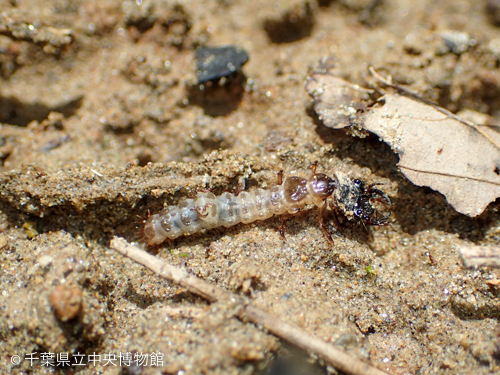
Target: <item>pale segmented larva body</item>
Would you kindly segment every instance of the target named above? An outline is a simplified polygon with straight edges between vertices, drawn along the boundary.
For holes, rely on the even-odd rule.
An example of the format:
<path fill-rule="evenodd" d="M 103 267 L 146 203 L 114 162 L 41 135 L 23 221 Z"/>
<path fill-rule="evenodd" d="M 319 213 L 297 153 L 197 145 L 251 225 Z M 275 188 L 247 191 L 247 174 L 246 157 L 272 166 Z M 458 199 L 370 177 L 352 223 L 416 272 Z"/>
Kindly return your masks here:
<path fill-rule="evenodd" d="M 230 227 L 240 223 L 250 223 L 286 213 L 294 214 L 307 205 L 313 204 L 320 207 L 320 226 L 331 242 L 331 238 L 324 226 L 322 216 L 327 207 L 326 200 L 333 195 L 334 206 L 342 212 L 350 220 L 363 220 L 369 224 L 382 225 L 388 217 L 378 219 L 369 199 L 376 198 L 384 200 L 390 204 L 388 197 L 381 191 L 370 186 L 366 190 L 362 181 L 349 179 L 345 173 L 336 172 L 333 179 L 321 173 L 314 173 L 309 179 L 293 176 L 285 179 L 284 183 L 267 190 L 259 189 L 252 191 L 243 191 L 237 196 L 227 192 L 217 196 L 210 192 L 198 192 L 196 199 L 186 199 L 176 206 L 169 206 L 159 213 L 151 216 L 146 222 L 144 233 L 150 245 L 161 243 L 167 239 L 171 239 L 218 227 Z"/>
<path fill-rule="evenodd" d="M 196 199 L 186 199 L 177 206 L 168 206 L 160 213 L 152 216 L 146 221 L 145 234 L 150 244 L 159 244 L 168 238 L 173 239 L 185 234 L 189 235 L 205 229 L 210 229 L 222 226 L 230 227 L 240 223 L 249 223 L 259 220 L 264 220 L 275 215 L 280 215 L 286 212 L 294 214 L 306 205 L 314 203 L 320 206 L 324 201 L 311 194 L 316 179 L 309 180 L 298 177 L 289 177 L 280 185 L 275 186 L 269 190 L 261 189 L 240 192 L 237 196 L 227 192 L 217 196 L 210 192 L 198 192 Z"/>

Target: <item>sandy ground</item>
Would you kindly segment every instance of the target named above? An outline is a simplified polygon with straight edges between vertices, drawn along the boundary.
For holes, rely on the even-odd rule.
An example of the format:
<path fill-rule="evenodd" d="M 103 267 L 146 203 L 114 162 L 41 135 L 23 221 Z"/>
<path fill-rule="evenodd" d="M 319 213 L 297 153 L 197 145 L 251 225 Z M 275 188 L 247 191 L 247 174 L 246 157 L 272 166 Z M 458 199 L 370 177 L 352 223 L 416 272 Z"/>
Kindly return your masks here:
<path fill-rule="evenodd" d="M 0 0 L 0 255 L 0 366 L 2 373 L 52 373 L 54 369 L 26 359 L 28 353 L 68 353 L 74 363 L 79 354 L 162 353 L 163 366 L 115 367 L 105 363 L 60 369 L 55 372 L 146 374 L 276 374 L 288 365 L 287 374 L 334 372 L 320 363 L 307 368 L 307 358 L 252 324 L 237 321 L 233 306 L 209 303 L 157 277 L 108 248 L 113 234 L 146 247 L 141 238 L 144 218 L 160 210 L 164 203 L 174 204 L 208 185 L 215 193 L 275 185 L 277 171 L 306 177 L 314 160 L 325 174 L 337 169 L 381 186 L 394 202 L 390 226 L 366 228 L 345 223 L 339 228 L 329 224 L 335 242 L 332 246 L 319 230 L 316 209 L 289 219 L 285 243 L 279 235 L 280 218 L 185 237 L 148 249 L 157 256 L 223 288 L 250 296 L 256 305 L 394 374 L 491 374 L 500 372 L 499 288 L 492 283 L 500 274 L 494 269 L 464 270 L 456 248 L 462 244 L 498 245 L 500 241 L 499 203 L 492 203 L 482 215 L 474 219 L 456 213 L 439 193 L 412 185 L 397 171 L 397 156 L 375 137 L 359 138 L 324 127 L 315 114 L 303 85 L 309 74 L 327 60 L 336 75 L 366 85 L 369 65 L 454 112 L 468 109 L 485 113 L 500 123 L 500 28 L 499 1 L 322 0 L 256 1 L 209 0 L 205 1 L 32 1 Z M 245 48 L 250 57 L 239 80 L 200 91 L 196 81 L 194 52 L 197 46 L 232 44 Z M 441 38 L 446 30 L 466 33 L 465 49 L 450 51 Z"/>

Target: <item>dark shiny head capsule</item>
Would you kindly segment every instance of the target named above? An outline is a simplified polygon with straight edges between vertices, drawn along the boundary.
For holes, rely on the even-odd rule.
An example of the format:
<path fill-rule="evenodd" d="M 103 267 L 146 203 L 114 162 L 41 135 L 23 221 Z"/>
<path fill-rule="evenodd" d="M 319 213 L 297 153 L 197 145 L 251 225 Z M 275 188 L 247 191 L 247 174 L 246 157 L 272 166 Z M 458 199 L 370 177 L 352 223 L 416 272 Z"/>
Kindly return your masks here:
<path fill-rule="evenodd" d="M 232 75 L 239 71 L 244 64 L 248 61 L 249 57 L 247 53 L 244 49 L 234 46 L 221 46 L 219 47 L 198 47 L 196 51 L 197 67 L 197 73 L 198 81 L 200 84 Z"/>

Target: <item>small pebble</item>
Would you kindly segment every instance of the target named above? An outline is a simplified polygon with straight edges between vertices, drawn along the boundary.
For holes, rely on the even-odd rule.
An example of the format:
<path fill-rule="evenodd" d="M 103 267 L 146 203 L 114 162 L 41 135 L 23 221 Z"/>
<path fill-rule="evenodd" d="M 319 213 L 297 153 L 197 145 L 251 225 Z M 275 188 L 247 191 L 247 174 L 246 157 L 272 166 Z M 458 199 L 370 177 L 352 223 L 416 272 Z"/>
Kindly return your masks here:
<path fill-rule="evenodd" d="M 0 250 L 6 247 L 7 247 L 8 243 L 8 240 L 6 235 L 2 234 L 0 234 Z"/>
<path fill-rule="evenodd" d="M 43 268 L 47 267 L 48 266 L 54 261 L 54 257 L 49 255 L 42 255 L 38 260 L 39 265 Z"/>
<path fill-rule="evenodd" d="M 469 34 L 465 32 L 462 32 L 450 30 L 445 30 L 440 35 L 443 40 L 448 51 L 454 53 L 458 55 L 468 51 L 469 47 L 473 46 L 475 44 L 475 40 L 471 38 Z"/>
<path fill-rule="evenodd" d="M 81 309 L 82 301 L 82 290 L 76 287 L 72 287 L 65 285 L 59 285 L 52 291 L 49 297 L 49 301 L 54 311 L 55 315 L 60 321 L 65 322 L 75 318 L 79 313 Z"/>
<path fill-rule="evenodd" d="M 337 338 L 333 344 L 344 349 L 351 348 L 355 348 L 357 345 L 357 341 L 356 336 L 353 335 L 348 333 L 344 333 L 346 334 L 342 334 L 339 338 Z"/>

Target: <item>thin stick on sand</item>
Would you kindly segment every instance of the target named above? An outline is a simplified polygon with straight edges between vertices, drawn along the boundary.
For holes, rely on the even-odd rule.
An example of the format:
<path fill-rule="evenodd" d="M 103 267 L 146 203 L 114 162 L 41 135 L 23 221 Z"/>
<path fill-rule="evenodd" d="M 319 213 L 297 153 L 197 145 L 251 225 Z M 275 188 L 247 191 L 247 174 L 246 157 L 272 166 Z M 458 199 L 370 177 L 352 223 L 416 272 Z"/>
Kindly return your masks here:
<path fill-rule="evenodd" d="M 500 247 L 482 246 L 459 246 L 459 252 L 463 260 L 465 267 L 470 268 L 481 267 L 485 267 L 500 268 Z"/>
<path fill-rule="evenodd" d="M 307 351 L 316 355 L 341 372 L 354 375 L 387 375 L 388 373 L 375 367 L 361 359 L 351 355 L 342 350 L 337 348 L 330 344 L 309 334 L 303 330 L 285 322 L 261 309 L 248 303 L 238 295 L 226 291 L 195 276 L 188 274 L 186 270 L 172 266 L 161 259 L 151 255 L 137 247 L 132 245 L 122 238 L 116 237 L 111 241 L 110 247 L 136 262 L 142 265 L 164 278 L 185 288 L 192 293 L 196 294 L 212 302 L 230 299 L 234 301 L 240 299 L 242 303 L 239 316 L 242 321 L 249 321 L 266 329 L 271 333 Z"/>

